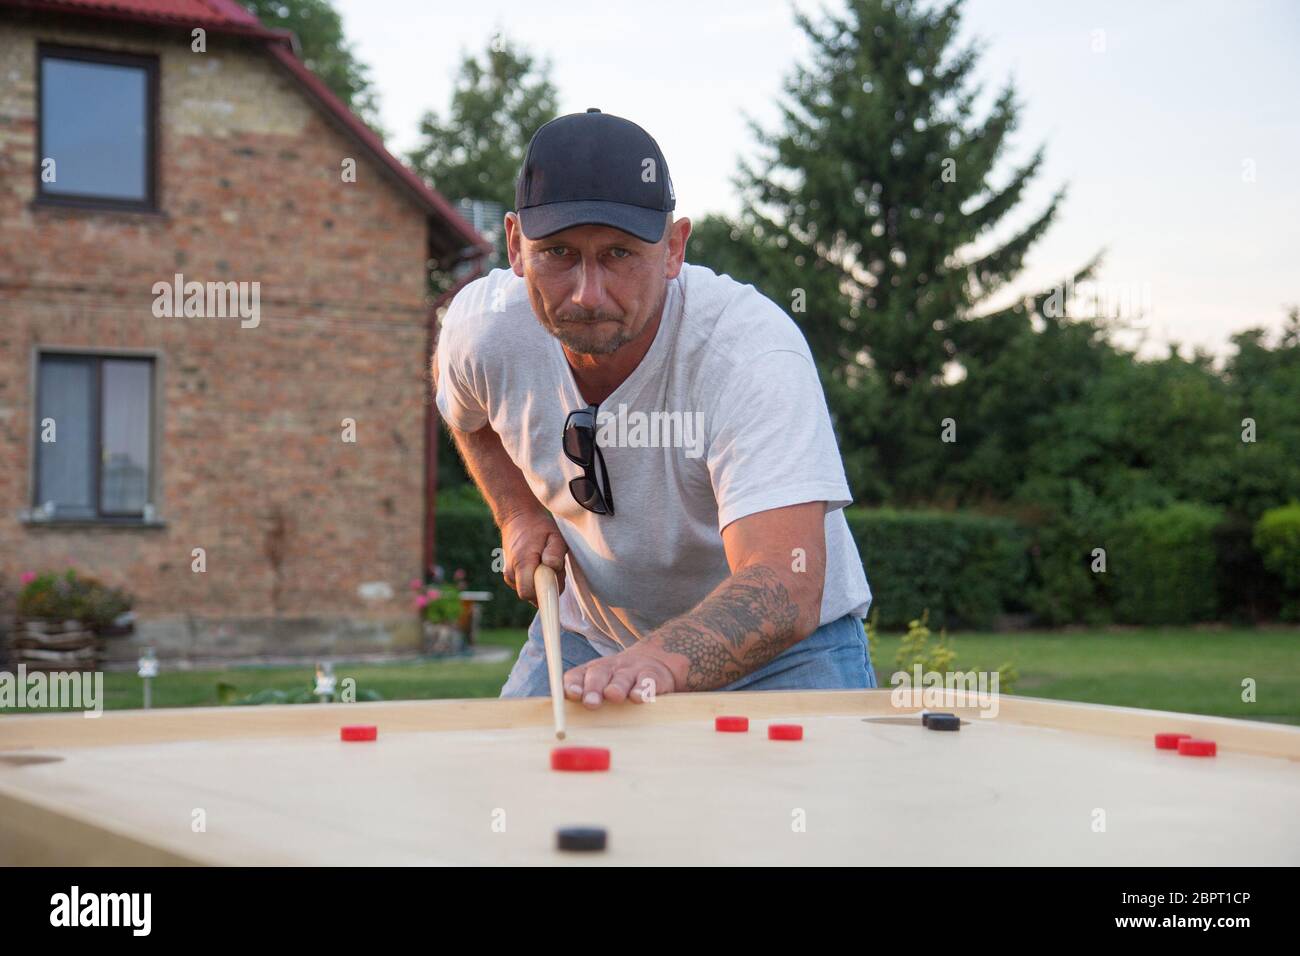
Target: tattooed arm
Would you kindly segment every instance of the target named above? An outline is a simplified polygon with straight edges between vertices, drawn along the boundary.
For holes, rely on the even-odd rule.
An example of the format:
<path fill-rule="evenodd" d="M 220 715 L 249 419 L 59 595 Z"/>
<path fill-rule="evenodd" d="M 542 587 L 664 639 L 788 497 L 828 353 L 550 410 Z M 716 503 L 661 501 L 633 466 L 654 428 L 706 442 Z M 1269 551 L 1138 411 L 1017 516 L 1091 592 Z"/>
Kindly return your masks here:
<path fill-rule="evenodd" d="M 564 678 L 566 696 L 593 708 L 603 701 L 637 700 L 648 679 L 657 693 L 718 689 L 759 668 L 813 632 L 818 627 L 825 568 L 824 502 L 812 502 L 753 514 L 729 524 L 722 534 L 732 575 L 689 612 L 667 622 L 634 647 L 568 671 Z"/>

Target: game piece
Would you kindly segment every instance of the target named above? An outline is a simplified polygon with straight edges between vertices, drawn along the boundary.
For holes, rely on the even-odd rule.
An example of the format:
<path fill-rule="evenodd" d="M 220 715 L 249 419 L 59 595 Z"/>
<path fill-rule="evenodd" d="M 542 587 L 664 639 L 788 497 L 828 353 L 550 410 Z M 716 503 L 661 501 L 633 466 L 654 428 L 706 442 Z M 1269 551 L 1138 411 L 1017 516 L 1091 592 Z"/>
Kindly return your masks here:
<path fill-rule="evenodd" d="M 803 729 L 801 725 L 793 724 L 771 724 L 768 728 L 768 738 L 774 740 L 787 740 L 796 741 L 803 739 Z"/>
<path fill-rule="evenodd" d="M 926 718 L 925 727 L 934 731 L 959 731 L 961 724 L 960 718 L 952 714 L 931 714 Z"/>
<path fill-rule="evenodd" d="M 741 716 L 719 716 L 715 718 L 715 730 L 721 732 L 747 732 L 749 727 L 749 722 L 747 717 Z"/>
<path fill-rule="evenodd" d="M 1215 756 L 1217 752 L 1216 742 L 1208 740 L 1188 737 L 1178 742 L 1177 748 L 1180 755 L 1191 756 Z"/>
<path fill-rule="evenodd" d="M 1155 745 L 1157 749 L 1177 750 L 1179 741 L 1183 739 L 1189 739 L 1192 735 L 1184 733 L 1157 733 L 1155 736 Z"/>
<path fill-rule="evenodd" d="M 933 717 L 938 717 L 953 718 L 956 716 L 950 713 L 922 711 L 921 716 L 922 725 L 928 727 L 929 725 L 929 720 Z"/>
<path fill-rule="evenodd" d="M 373 741 L 377 739 L 377 727 L 364 725 L 352 725 L 341 727 L 341 739 L 344 741 Z"/>
<path fill-rule="evenodd" d="M 610 766 L 610 752 L 607 748 L 568 746 L 553 748 L 551 752 L 551 766 L 552 770 L 573 771 L 601 771 L 608 770 Z"/>
<path fill-rule="evenodd" d="M 557 849 L 563 851 L 577 851 L 581 852 L 602 851 L 606 849 L 607 841 L 606 829 L 597 827 L 567 827 L 557 830 Z"/>

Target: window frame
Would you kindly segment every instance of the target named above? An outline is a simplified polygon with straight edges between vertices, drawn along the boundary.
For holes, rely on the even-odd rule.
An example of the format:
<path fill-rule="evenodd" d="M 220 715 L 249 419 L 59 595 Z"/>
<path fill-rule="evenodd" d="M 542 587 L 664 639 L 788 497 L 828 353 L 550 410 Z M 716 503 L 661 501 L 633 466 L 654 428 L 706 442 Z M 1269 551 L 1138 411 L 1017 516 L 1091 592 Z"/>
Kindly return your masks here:
<path fill-rule="evenodd" d="M 140 54 L 40 42 L 36 45 L 36 81 L 35 85 L 36 145 L 34 168 L 35 193 L 34 201 L 37 205 L 158 213 L 158 171 L 160 118 L 159 79 L 159 60 L 157 55 Z M 145 179 L 146 195 L 142 201 L 73 193 L 47 194 L 41 175 L 45 149 L 43 138 L 44 126 L 43 63 L 48 58 L 141 68 L 145 71 L 146 105 L 148 115 L 145 125 Z"/>
<path fill-rule="evenodd" d="M 31 388 L 32 426 L 31 436 L 29 512 L 28 523 L 43 525 L 128 525 L 145 526 L 162 524 L 160 502 L 162 485 L 159 467 L 161 459 L 160 441 L 162 433 L 161 380 L 163 365 L 162 353 L 156 350 L 80 347 L 40 346 L 33 349 Z M 41 422 L 40 391 L 42 362 L 45 357 L 86 360 L 93 364 L 93 375 L 91 432 L 93 462 L 87 463 L 93 472 L 94 515 L 43 515 L 44 502 L 40 500 L 40 437 Z M 146 491 L 146 509 L 139 512 L 109 512 L 102 509 L 102 466 L 103 392 L 102 365 L 105 360 L 147 361 L 151 368 L 149 407 L 149 474 Z"/>

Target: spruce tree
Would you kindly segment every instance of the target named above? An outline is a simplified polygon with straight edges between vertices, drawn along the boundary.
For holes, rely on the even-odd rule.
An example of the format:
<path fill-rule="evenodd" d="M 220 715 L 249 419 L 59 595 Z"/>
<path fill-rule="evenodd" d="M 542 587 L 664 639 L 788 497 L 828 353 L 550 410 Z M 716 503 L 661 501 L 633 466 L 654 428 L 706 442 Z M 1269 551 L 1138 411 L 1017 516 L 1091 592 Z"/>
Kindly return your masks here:
<path fill-rule="evenodd" d="M 847 0 L 842 14 L 827 13 L 822 24 L 798 14 L 795 19 L 813 46 L 810 63 L 798 65 L 786 83 L 780 129 L 770 133 L 750 122 L 763 156 L 757 164 L 742 163 L 736 182 L 742 193 L 742 212 L 737 223 L 711 217 L 700 223 L 689 258 L 752 282 L 793 314 L 818 359 L 856 495 L 864 501 L 934 499 L 951 463 L 970 451 L 939 444 L 941 419 L 957 417 L 958 443 L 964 440 L 954 392 L 944 378 L 950 364 L 992 362 L 1009 343 L 1031 332 L 1031 307 L 1019 303 L 989 316 L 988 300 L 1021 272 L 1026 253 L 1051 225 L 1064 194 L 1062 189 L 1011 236 L 996 240 L 1044 161 L 1041 147 L 1022 163 L 1005 170 L 1009 137 L 1016 126 L 1018 104 L 1009 83 L 978 116 L 977 46 L 959 44 L 960 1 L 933 7 L 906 0 Z"/>

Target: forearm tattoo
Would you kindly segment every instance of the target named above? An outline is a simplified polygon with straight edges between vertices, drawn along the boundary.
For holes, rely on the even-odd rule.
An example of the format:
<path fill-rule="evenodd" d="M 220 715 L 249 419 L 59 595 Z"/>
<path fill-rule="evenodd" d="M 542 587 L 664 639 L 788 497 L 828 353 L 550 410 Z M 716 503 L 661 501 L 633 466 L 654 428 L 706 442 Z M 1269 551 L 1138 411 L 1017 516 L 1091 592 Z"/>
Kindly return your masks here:
<path fill-rule="evenodd" d="M 688 614 L 668 622 L 655 635 L 665 649 L 688 658 L 687 690 L 698 691 L 717 689 L 763 666 L 796 642 L 799 607 L 776 572 L 764 566 L 753 566 L 734 575 Z"/>

